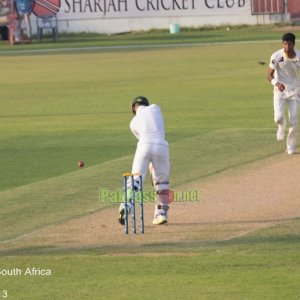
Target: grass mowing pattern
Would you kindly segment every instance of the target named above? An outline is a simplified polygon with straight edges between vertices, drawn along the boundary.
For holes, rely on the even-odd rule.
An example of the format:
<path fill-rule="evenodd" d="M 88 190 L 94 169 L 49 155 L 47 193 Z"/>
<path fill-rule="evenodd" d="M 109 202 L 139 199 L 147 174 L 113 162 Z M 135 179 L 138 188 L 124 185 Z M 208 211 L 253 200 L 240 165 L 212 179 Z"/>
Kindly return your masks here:
<path fill-rule="evenodd" d="M 64 253 L 51 256 L 45 255 L 33 255 L 29 256 L 5 257 L 1 264 L 3 268 L 8 268 L 13 265 L 18 267 L 24 272 L 28 266 L 35 265 L 45 269 L 51 269 L 52 275 L 48 277 L 21 276 L 12 278 L 4 277 L 0 284 L 8 289 L 11 299 L 144 299 L 150 299 L 159 291 L 163 291 L 164 299 L 287 299 L 293 299 L 299 297 L 299 269 L 300 265 L 299 256 L 299 219 L 277 227 L 257 232 L 253 235 L 228 242 L 204 244 L 198 243 L 175 245 L 169 245 L 171 251 L 168 255 L 152 256 L 151 252 L 164 254 L 164 247 L 143 248 L 144 252 L 150 251 L 150 255 L 142 256 L 103 256 L 108 250 L 102 251 L 98 249 L 76 253 Z"/>
<path fill-rule="evenodd" d="M 137 94 L 145 94 L 152 101 L 160 104 L 165 114 L 166 130 L 171 147 L 172 179 L 175 186 L 191 181 L 202 180 L 215 173 L 283 151 L 284 145 L 275 143 L 271 89 L 265 78 L 266 69 L 257 64 L 258 60 L 267 61 L 274 48 L 273 44 L 209 46 L 165 50 L 63 55 L 0 57 L 0 63 L 6 73 L 1 82 L 0 153 L 2 158 L 0 178 L 1 240 L 14 238 L 39 228 L 99 209 L 97 190 L 99 186 L 117 188 L 121 172 L 130 168 L 135 141 L 128 130 L 130 99 Z M 299 259 L 298 238 L 299 220 L 285 225 L 230 242 L 207 244 L 196 241 L 187 245 L 177 244 L 157 245 L 139 250 L 157 253 L 181 253 L 177 256 L 135 257 L 108 257 L 101 254 L 128 251 L 133 249 L 94 249 L 64 253 L 43 254 L 47 249 L 29 249 L 13 253 L 2 252 L 1 268 L 26 267 L 52 268 L 52 277 L 2 277 L 0 289 L 8 289 L 10 299 L 146 299 L 163 291 L 167 299 L 270 299 L 299 298 Z M 78 159 L 86 160 L 87 168 L 78 171 L 76 164 Z M 211 32 L 203 35 L 208 42 Z M 239 38 L 247 39 L 244 31 Z M 266 35 L 260 35 L 257 39 L 264 39 Z"/>
<path fill-rule="evenodd" d="M 189 49 L 155 50 L 150 57 L 148 52 L 113 53 L 49 56 L 44 58 L 43 65 L 34 64 L 36 57 L 10 57 L 2 61 L 8 71 L 7 76 L 2 82 L 7 87 L 3 89 L 1 127 L 1 156 L 7 158 L 1 162 L 1 207 L 4 215 L 0 222 L 2 228 L 0 240 L 13 238 L 44 226 L 99 209 L 97 194 L 99 187 L 118 188 L 120 174 L 131 167 L 132 156 L 136 143 L 129 130 L 130 112 L 130 100 L 134 95 L 145 94 L 153 102 L 160 103 L 165 115 L 166 129 L 171 148 L 172 182 L 174 186 L 207 177 L 228 168 L 256 160 L 281 151 L 282 145 L 276 143 L 272 121 L 271 92 L 265 81 L 265 69 L 257 64 L 257 59 L 266 56 L 259 45 L 241 46 L 223 45 Z M 86 170 L 78 170 L 77 162 L 80 158 L 86 162 Z M 17 75 L 11 67 L 12 63 L 19 65 Z M 161 69 L 161 65 L 169 66 Z"/>
<path fill-rule="evenodd" d="M 81 51 L 120 51 L 111 49 L 112 46 L 121 47 L 148 46 L 184 44 L 203 44 L 208 43 L 231 42 L 259 41 L 263 42 L 276 40 L 280 42 L 281 34 L 285 30 L 283 26 L 274 25 L 266 26 L 231 26 L 229 32 L 226 26 L 194 28 L 181 28 L 180 34 L 170 34 L 168 30 L 154 30 L 146 32 L 133 33 L 129 33 L 114 35 L 88 34 L 84 33 L 78 34 L 69 34 L 61 33 L 58 42 L 53 43 L 51 35 L 41 43 L 33 41 L 33 44 L 22 45 L 22 47 L 11 47 L 6 41 L 0 42 L 1 47 L 0 51 L 0 55 L 17 55 L 25 51 L 30 51 L 34 54 L 54 51 L 59 53 L 69 51 L 73 52 L 76 48 L 81 48 Z M 297 26 L 293 31 L 297 31 Z"/>

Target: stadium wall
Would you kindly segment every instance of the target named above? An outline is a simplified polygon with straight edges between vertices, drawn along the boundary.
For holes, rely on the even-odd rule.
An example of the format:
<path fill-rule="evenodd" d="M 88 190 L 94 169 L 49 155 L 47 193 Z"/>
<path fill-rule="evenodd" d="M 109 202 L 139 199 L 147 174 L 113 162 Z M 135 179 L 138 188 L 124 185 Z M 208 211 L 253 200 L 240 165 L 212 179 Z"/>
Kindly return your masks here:
<path fill-rule="evenodd" d="M 61 0 L 58 5 L 56 4 L 59 32 L 93 32 L 107 34 L 121 33 L 135 31 L 142 31 L 154 29 L 169 29 L 171 24 L 179 24 L 180 27 L 197 27 L 209 25 L 213 26 L 246 24 L 250 25 L 261 24 L 267 24 L 285 21 L 285 16 L 281 14 L 263 15 L 253 15 L 251 8 L 251 0 Z M 42 3 L 47 4 L 53 0 L 38 0 Z"/>

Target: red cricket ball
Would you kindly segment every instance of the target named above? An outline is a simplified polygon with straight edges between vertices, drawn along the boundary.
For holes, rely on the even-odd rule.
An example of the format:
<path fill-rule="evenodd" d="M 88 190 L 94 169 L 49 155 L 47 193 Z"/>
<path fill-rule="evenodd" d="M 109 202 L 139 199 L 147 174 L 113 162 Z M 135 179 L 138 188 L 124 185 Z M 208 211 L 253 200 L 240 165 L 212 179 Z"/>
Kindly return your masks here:
<path fill-rule="evenodd" d="M 81 159 L 79 162 L 78 160 L 78 167 L 83 168 L 84 167 L 84 163 Z"/>

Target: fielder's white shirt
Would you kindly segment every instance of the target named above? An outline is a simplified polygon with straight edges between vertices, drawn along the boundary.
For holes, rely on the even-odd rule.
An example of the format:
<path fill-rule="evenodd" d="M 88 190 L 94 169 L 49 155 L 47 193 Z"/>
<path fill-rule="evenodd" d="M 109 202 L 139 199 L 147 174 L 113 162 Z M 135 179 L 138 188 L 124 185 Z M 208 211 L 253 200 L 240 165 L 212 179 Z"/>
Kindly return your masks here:
<path fill-rule="evenodd" d="M 151 106 L 138 106 L 136 113 L 132 120 L 130 124 L 130 128 L 134 135 L 136 136 L 140 143 L 146 143 L 167 145 L 168 144 L 165 139 L 164 123 L 161 111 L 158 105 L 154 104 L 149 105 Z"/>
<path fill-rule="evenodd" d="M 300 80 L 299 76 L 298 71 L 300 67 L 300 51 L 295 50 L 296 56 L 292 59 L 288 58 L 288 57 L 284 51 L 284 49 L 280 49 L 272 54 L 271 57 L 269 67 L 275 70 L 274 75 L 275 80 L 285 85 L 285 89 L 282 93 L 282 98 L 297 98 L 300 92 Z M 274 85 L 274 91 L 277 91 L 279 89 Z"/>

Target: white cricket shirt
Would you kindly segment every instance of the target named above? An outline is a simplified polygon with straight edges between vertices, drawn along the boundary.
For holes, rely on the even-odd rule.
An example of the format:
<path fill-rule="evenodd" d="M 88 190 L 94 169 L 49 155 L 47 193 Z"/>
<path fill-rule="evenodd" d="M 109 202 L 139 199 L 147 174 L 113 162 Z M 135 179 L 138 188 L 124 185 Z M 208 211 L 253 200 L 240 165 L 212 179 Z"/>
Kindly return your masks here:
<path fill-rule="evenodd" d="M 149 105 L 151 106 L 138 106 L 136 114 L 133 118 L 130 123 L 130 128 L 134 135 L 136 136 L 140 143 L 151 143 L 158 144 L 167 145 L 165 138 L 164 122 L 161 111 L 158 105 L 154 104 Z"/>
<path fill-rule="evenodd" d="M 284 51 L 284 49 L 280 49 L 272 54 L 271 57 L 269 67 L 275 70 L 274 75 L 275 80 L 285 85 L 285 89 L 283 92 L 283 97 L 288 98 L 292 98 L 299 95 L 300 90 L 300 80 L 299 76 L 298 71 L 300 67 L 300 51 L 294 50 L 296 54 L 295 58 L 292 59 L 288 58 Z M 275 85 L 273 90 L 279 90 Z"/>

